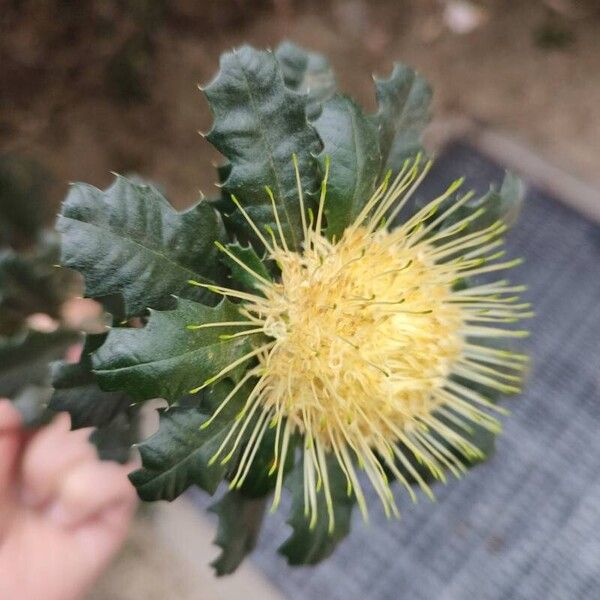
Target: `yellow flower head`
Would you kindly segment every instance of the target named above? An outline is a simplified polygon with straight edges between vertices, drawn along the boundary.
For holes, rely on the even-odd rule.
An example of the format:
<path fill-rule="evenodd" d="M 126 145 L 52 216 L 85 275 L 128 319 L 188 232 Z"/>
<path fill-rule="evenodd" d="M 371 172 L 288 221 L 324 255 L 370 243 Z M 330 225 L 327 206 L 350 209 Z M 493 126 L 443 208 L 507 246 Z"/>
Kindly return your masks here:
<path fill-rule="evenodd" d="M 281 271 L 280 281 L 270 282 L 231 256 L 257 279 L 258 295 L 222 288 L 210 288 L 241 300 L 240 309 L 250 329 L 240 335 L 262 333 L 265 341 L 244 358 L 257 357 L 258 363 L 234 389 L 218 411 L 249 378 L 257 381 L 242 412 L 214 459 L 230 447 L 229 459 L 252 423 L 252 428 L 231 486 L 242 485 L 267 428 L 276 427 L 275 454 L 271 474 L 277 478 L 274 506 L 279 502 L 285 461 L 292 433 L 303 435 L 305 508 L 314 525 L 317 518 L 317 493 L 325 493 L 330 528 L 334 519 L 326 459 L 334 456 L 346 478 L 348 493 L 353 493 L 366 519 L 367 509 L 357 470 L 364 470 L 389 515 L 399 513 L 385 471 L 393 474 L 414 499 L 414 492 L 406 478 L 407 472 L 429 496 L 431 490 L 414 466 L 414 459 L 427 467 L 434 477 L 443 480 L 446 469 L 458 476 L 466 469 L 459 455 L 469 461 L 483 456 L 480 450 L 459 433 L 474 422 L 496 433 L 501 425 L 489 412 L 499 410 L 483 392 L 471 390 L 470 381 L 482 389 L 517 392 L 526 357 L 491 346 L 486 340 L 527 335 L 506 325 L 531 315 L 513 294 L 522 290 L 502 280 L 459 289 L 457 283 L 465 278 L 506 269 L 519 261 L 493 262 L 503 254 L 496 252 L 506 227 L 501 221 L 474 233 L 460 235 L 482 213 L 478 211 L 447 226 L 448 217 L 468 201 L 470 194 L 448 204 L 460 181 L 394 230 L 385 226 L 397 216 L 430 166 L 419 172 L 418 159 L 392 182 L 384 181 L 340 240 L 330 240 L 321 233 L 326 199 L 326 175 L 316 217 L 310 212 L 306 216 L 300 192 L 304 241 L 301 252 L 288 249 L 272 196 L 274 214 L 279 232 L 267 239 L 236 200 L 238 206 Z"/>

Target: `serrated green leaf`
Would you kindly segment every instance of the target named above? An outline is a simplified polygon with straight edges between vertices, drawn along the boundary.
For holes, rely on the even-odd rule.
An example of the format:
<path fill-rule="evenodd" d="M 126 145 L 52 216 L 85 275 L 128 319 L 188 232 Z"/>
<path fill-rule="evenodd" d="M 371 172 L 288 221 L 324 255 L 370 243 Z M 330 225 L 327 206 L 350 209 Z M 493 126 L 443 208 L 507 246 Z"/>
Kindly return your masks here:
<path fill-rule="evenodd" d="M 279 549 L 280 553 L 286 557 L 290 565 L 312 565 L 320 562 L 331 555 L 343 538 L 347 536 L 350 530 L 352 510 L 356 500 L 353 495 L 348 496 L 346 479 L 337 462 L 334 458 L 329 458 L 327 462 L 328 466 L 328 473 L 335 519 L 333 531 L 329 530 L 330 526 L 324 492 L 322 488 L 317 496 L 318 502 L 318 517 L 314 527 L 310 528 L 310 518 L 305 515 L 302 463 L 298 464 L 288 479 L 288 483 L 293 495 L 291 512 L 288 522 L 293 527 L 293 533 Z"/>
<path fill-rule="evenodd" d="M 211 465 L 210 460 L 223 441 L 231 426 L 232 420 L 242 407 L 247 397 L 249 387 L 245 386 L 225 405 L 224 409 L 205 430 L 201 428 L 209 417 L 196 406 L 174 407 L 160 412 L 160 420 L 158 432 L 138 446 L 142 462 L 142 468 L 131 474 L 130 479 L 137 489 L 140 498 L 147 501 L 162 500 L 173 500 L 189 487 L 194 484 L 213 494 L 235 460 L 224 465 L 218 459 Z M 230 382 L 222 382 L 211 388 L 212 404 L 217 406 L 233 388 Z"/>
<path fill-rule="evenodd" d="M 326 169 L 326 161 L 330 160 L 330 166 L 325 207 L 325 213 L 327 217 L 327 235 L 339 239 L 345 228 L 353 222 L 372 195 L 380 172 L 381 160 L 378 144 L 378 130 L 373 120 L 366 117 L 360 107 L 347 96 L 337 95 L 324 104 L 321 115 L 313 122 L 324 144 L 323 150 L 318 156 L 322 169 Z"/>
<path fill-rule="evenodd" d="M 210 307 L 188 300 L 178 299 L 177 307 L 170 311 L 151 311 L 147 325 L 140 329 L 123 329 L 115 328 L 110 332 L 106 341 L 93 356 L 93 366 L 101 387 L 107 391 L 125 391 L 133 398 L 143 400 L 160 397 L 172 402 L 187 394 L 190 390 L 199 386 L 251 350 L 250 343 L 246 337 L 223 340 L 221 336 L 242 331 L 240 326 L 215 327 L 193 330 L 187 327 L 191 325 L 244 320 L 235 304 L 225 299 L 215 307 Z M 241 373 L 245 365 L 228 374 L 234 377 Z"/>
<path fill-rule="evenodd" d="M 148 307 L 162 308 L 167 307 L 172 293 L 192 299 L 207 301 L 215 297 L 205 290 L 187 285 L 189 279 L 214 281 L 219 279 L 220 267 L 214 240 L 224 241 L 225 235 L 221 218 L 208 202 L 201 201 L 185 212 L 177 212 L 156 188 L 118 176 L 113 184 L 105 192 L 87 184 L 74 184 L 64 203 L 56 226 L 62 235 L 62 265 L 81 271 L 85 279 L 87 296 L 102 297 L 118 293 L 123 295 L 127 317 L 139 314 Z"/>
<path fill-rule="evenodd" d="M 210 511 L 219 516 L 217 535 L 214 543 L 222 548 L 220 556 L 211 563 L 215 570 L 217 575 L 221 576 L 233 573 L 249 553 L 254 549 L 260 530 L 265 508 L 265 499 L 249 499 L 234 491 L 229 491 L 220 501 L 210 507 Z"/>
<path fill-rule="evenodd" d="M 259 257 L 252 246 L 243 246 L 238 242 L 226 244 L 225 248 L 229 252 L 223 254 L 222 259 L 225 264 L 229 267 L 231 274 L 231 279 L 244 290 L 254 292 L 260 289 L 261 284 L 260 277 L 270 282 L 272 278 L 265 265 L 264 260 Z M 248 268 L 245 268 L 237 262 L 240 261 Z M 231 253 L 237 260 L 237 261 L 228 254 Z M 249 270 L 253 271 L 258 277 L 252 274 Z"/>
<path fill-rule="evenodd" d="M 121 392 L 106 392 L 100 389 L 92 369 L 91 353 L 98 349 L 106 339 L 106 334 L 100 335 L 88 335 L 82 350 L 80 361 L 74 364 L 61 361 L 51 364 L 51 374 L 52 384 L 55 389 L 50 402 L 50 408 L 55 411 L 65 411 L 70 414 L 72 427 L 76 429 L 84 427 L 107 427 L 121 413 L 125 412 L 131 403 L 131 399 L 125 394 Z"/>
<path fill-rule="evenodd" d="M 257 51 L 248 45 L 221 56 L 219 74 L 203 89 L 214 116 L 213 127 L 206 137 L 230 162 L 230 171 L 223 183 L 224 194 L 234 194 L 261 229 L 267 226 L 276 228 L 271 202 L 265 190 L 267 185 L 273 192 L 285 236 L 290 247 L 298 248 L 302 239 L 301 217 L 295 172 L 291 156 L 296 153 L 303 187 L 307 196 L 318 187 L 318 175 L 312 153 L 318 150 L 320 144 L 317 134 L 306 118 L 306 97 L 295 93 L 286 87 L 278 62 L 272 52 Z M 232 207 L 228 212 L 230 224 L 243 241 L 250 239 L 257 245 L 256 237 L 240 213 Z"/>
<path fill-rule="evenodd" d="M 307 94 L 308 98 L 306 109 L 309 119 L 316 118 L 320 112 L 322 104 L 334 95 L 336 88 L 336 80 L 332 69 L 326 58 L 321 54 L 308 51 L 289 41 L 284 41 L 278 47 L 275 53 L 276 57 L 280 64 L 284 80 L 288 87 L 300 93 Z"/>
<path fill-rule="evenodd" d="M 399 63 L 395 63 L 391 76 L 387 79 L 375 79 L 376 95 L 379 108 L 373 119 L 379 126 L 379 133 L 380 145 L 385 171 L 390 170 L 394 173 L 398 172 L 407 158 L 412 158 L 422 150 L 421 141 L 422 132 L 430 119 L 430 107 L 432 92 L 430 85 L 412 69 Z"/>

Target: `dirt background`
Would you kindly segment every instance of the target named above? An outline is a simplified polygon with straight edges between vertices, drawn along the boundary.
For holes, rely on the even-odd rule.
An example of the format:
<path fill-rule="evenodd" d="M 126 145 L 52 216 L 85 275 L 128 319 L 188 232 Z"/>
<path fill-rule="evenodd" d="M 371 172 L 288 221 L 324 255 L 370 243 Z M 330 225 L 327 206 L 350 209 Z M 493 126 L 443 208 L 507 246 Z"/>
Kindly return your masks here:
<path fill-rule="evenodd" d="M 210 195 L 214 181 L 213 163 L 218 157 L 197 133 L 210 127 L 210 113 L 196 85 L 213 77 L 221 51 L 242 43 L 273 47 L 285 37 L 329 55 L 342 87 L 356 96 L 367 106 L 374 104 L 370 73 L 387 74 L 394 59 L 416 66 L 435 86 L 435 120 L 463 114 L 520 140 L 554 163 L 593 184 L 600 185 L 600 3 L 596 0 L 489 0 L 475 5 L 479 26 L 462 36 L 453 31 L 447 3 L 437 0 L 328 1 L 262 0 L 177 0 L 109 0 L 71 3 L 66 0 L 0 0 L 0 153 L 6 151 L 35 158 L 53 173 L 57 183 L 50 197 L 56 203 L 65 192 L 67 181 L 84 180 L 101 187 L 109 184 L 111 171 L 138 173 L 163 185 L 171 201 L 180 208 L 196 199 L 199 189 Z"/>
<path fill-rule="evenodd" d="M 0 153 L 34 159 L 54 176 L 47 202 L 56 205 L 65 194 L 68 181 L 83 180 L 103 188 L 110 182 L 111 172 L 138 173 L 159 183 L 177 208 L 196 200 L 199 190 L 211 195 L 217 156 L 197 132 L 210 128 L 210 113 L 196 85 L 214 76 L 220 52 L 242 43 L 274 47 L 284 37 L 329 55 L 342 87 L 370 107 L 374 103 L 370 72 L 386 75 L 395 59 L 417 67 L 435 86 L 435 122 L 462 115 L 504 133 L 536 151 L 541 157 L 600 188 L 600 3 L 596 0 L 488 0 L 467 6 L 478 25 L 468 33 L 456 33 L 463 24 L 442 0 L 321 1 L 267 0 L 113 0 L 70 2 L 63 0 L 0 0 Z M 127 547 L 92 595 L 93 600 L 183 599 L 202 598 L 193 575 L 154 539 L 143 518 L 136 524 Z"/>

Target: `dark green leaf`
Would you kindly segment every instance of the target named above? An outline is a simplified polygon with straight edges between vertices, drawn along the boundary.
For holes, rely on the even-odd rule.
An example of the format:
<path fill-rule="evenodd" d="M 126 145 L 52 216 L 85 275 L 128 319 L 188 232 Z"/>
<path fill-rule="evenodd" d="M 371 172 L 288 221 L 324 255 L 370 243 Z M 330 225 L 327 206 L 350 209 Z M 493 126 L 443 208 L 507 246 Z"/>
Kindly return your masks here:
<path fill-rule="evenodd" d="M 50 408 L 55 411 L 66 411 L 71 415 L 72 428 L 91 427 L 106 427 L 121 413 L 125 412 L 131 403 L 131 399 L 125 394 L 121 392 L 106 392 L 100 389 L 92 369 L 91 353 L 98 349 L 105 340 L 106 335 L 88 335 L 78 363 L 73 364 L 62 361 L 56 362 L 51 366 L 52 384 L 55 389 L 50 402 Z"/>
<path fill-rule="evenodd" d="M 319 160 L 324 170 L 326 159 L 331 161 L 325 208 L 328 235 L 339 239 L 344 229 L 352 223 L 371 196 L 380 172 L 381 158 L 378 146 L 378 133 L 376 124 L 365 116 L 361 108 L 348 97 L 337 95 L 324 104 L 321 115 L 313 122 L 324 144 Z"/>
<path fill-rule="evenodd" d="M 120 412 L 107 424 L 94 430 L 89 438 L 91 443 L 95 445 L 100 459 L 122 463 L 127 462 L 131 456 L 131 448 L 138 438 L 138 411 L 134 407 L 128 410 Z"/>
<path fill-rule="evenodd" d="M 291 489 L 293 494 L 291 514 L 288 520 L 293 529 L 293 533 L 280 548 L 279 552 L 283 554 L 291 565 L 310 565 L 318 563 L 328 557 L 335 549 L 340 542 L 350 532 L 351 515 L 355 500 L 353 495 L 348 496 L 346 479 L 336 460 L 331 457 L 328 461 L 328 472 L 335 519 L 333 531 L 329 531 L 329 521 L 324 492 L 322 488 L 317 496 L 318 500 L 318 518 L 315 525 L 311 530 L 309 518 L 305 515 L 303 485 L 303 474 L 302 463 L 298 464 L 288 480 Z"/>
<path fill-rule="evenodd" d="M 379 134 L 380 144 L 385 170 L 391 170 L 394 174 L 400 170 L 405 159 L 412 158 L 422 150 L 421 143 L 421 136 L 424 128 L 430 120 L 430 105 L 432 94 L 430 85 L 412 69 L 396 62 L 391 75 L 388 79 L 375 79 L 376 95 L 379 108 L 373 120 L 379 125 Z"/>
<path fill-rule="evenodd" d="M 207 198 L 207 202 L 216 210 L 220 211 L 227 229 L 233 232 L 234 228 L 231 223 L 228 214 L 237 210 L 231 199 L 230 194 L 222 187 L 231 172 L 232 166 L 228 161 L 217 166 L 218 185 L 221 189 L 220 195 L 216 197 Z"/>
<path fill-rule="evenodd" d="M 293 154 L 297 155 L 303 188 L 308 195 L 317 188 L 317 170 L 312 154 L 319 149 L 319 138 L 306 117 L 306 97 L 295 93 L 285 86 L 279 64 L 272 52 L 259 51 L 246 46 L 221 56 L 219 75 L 203 90 L 214 115 L 214 125 L 206 137 L 230 162 L 230 171 L 223 185 L 224 192 L 236 196 L 254 221 L 262 228 L 266 225 L 276 228 L 271 202 L 265 190 L 266 185 L 272 190 L 287 241 L 292 248 L 298 248 L 302 238 L 301 217 L 296 180 L 292 159 Z M 232 205 L 228 213 L 232 228 L 244 239 L 257 240 L 243 217 Z"/>
<path fill-rule="evenodd" d="M 11 335 L 21 329 L 26 318 L 35 313 L 44 313 L 55 319 L 59 317 L 61 304 L 78 289 L 74 280 L 74 274 L 63 269 L 58 269 L 54 266 L 58 261 L 58 246 L 49 238 L 34 251 L 19 254 L 11 250 L 0 251 L 0 335 Z"/>
<path fill-rule="evenodd" d="M 29 330 L 8 338 L 0 336 L 0 397 L 12 397 L 26 384 L 38 384 L 45 383 L 48 379 L 48 362 L 62 357 L 69 346 L 77 341 L 79 337 L 76 333 L 61 330 L 51 333 L 45 333 Z"/>
<path fill-rule="evenodd" d="M 110 332 L 107 340 L 94 355 L 93 364 L 101 387 L 108 391 L 125 391 L 134 398 L 142 400 L 160 397 L 172 402 L 183 396 L 250 351 L 250 344 L 246 336 L 223 341 L 220 336 L 241 331 L 240 327 L 230 326 L 191 330 L 186 326 L 201 324 L 244 320 L 235 304 L 225 300 L 215 307 L 208 307 L 189 300 L 179 299 L 175 311 L 150 311 L 150 317 L 147 325 L 140 329 L 125 329 L 115 328 Z M 241 373 L 245 365 L 232 372 L 229 377 Z"/>
<path fill-rule="evenodd" d="M 276 433 L 274 429 L 270 429 L 265 436 L 252 463 L 252 467 L 245 478 L 243 484 L 239 489 L 240 493 L 245 496 L 251 498 L 258 498 L 263 497 L 270 493 L 275 487 L 276 483 L 276 472 L 271 472 L 272 467 L 275 454 L 275 449 Z M 293 469 L 295 460 L 295 453 L 296 439 L 291 437 L 286 457 L 286 462 L 284 466 L 284 476 Z"/>
<path fill-rule="evenodd" d="M 254 549 L 260 530 L 265 508 L 265 499 L 249 499 L 234 491 L 230 491 L 218 502 L 208 509 L 217 514 L 219 519 L 217 535 L 214 543 L 222 548 L 221 554 L 212 564 L 218 576 L 230 574 L 234 572 L 246 556 Z"/>
<path fill-rule="evenodd" d="M 51 390 L 48 386 L 26 385 L 16 395 L 12 400 L 15 407 L 20 413 L 22 422 L 25 428 L 36 428 L 48 423 L 54 415 L 54 412 L 48 408 L 48 402 L 51 394 Z"/>
<path fill-rule="evenodd" d="M 227 250 L 256 274 L 266 280 L 271 282 L 271 277 L 265 265 L 264 260 L 258 256 L 252 246 L 243 246 L 238 242 L 225 245 Z M 238 284 L 243 289 L 252 292 L 260 289 L 261 283 L 259 279 L 242 266 L 230 256 L 224 253 L 222 260 L 226 263 L 230 270 L 232 280 Z"/>
<path fill-rule="evenodd" d="M 491 224 L 496 220 L 501 219 L 510 227 L 515 223 L 520 213 L 523 203 L 525 195 L 525 188 L 522 180 L 512 173 L 508 172 L 506 173 L 499 192 L 490 191 L 482 201 L 482 205 L 486 205 L 488 214 L 487 221 Z"/>
<path fill-rule="evenodd" d="M 220 459 L 209 465 L 209 461 L 224 440 L 234 417 L 241 408 L 247 396 L 248 388 L 244 387 L 236 394 L 208 427 L 200 429 L 209 417 L 196 407 L 174 407 L 160 412 L 160 422 L 158 432 L 139 446 L 142 463 L 142 468 L 132 474 L 130 478 L 142 499 L 147 501 L 162 500 L 173 500 L 194 483 L 212 495 L 233 462 L 222 466 Z M 217 405 L 233 387 L 229 382 L 221 382 L 210 390 L 216 397 L 212 404 Z"/>
<path fill-rule="evenodd" d="M 190 287 L 187 283 L 188 279 L 218 280 L 220 268 L 214 241 L 224 239 L 224 230 L 219 214 L 206 202 L 201 201 L 187 211 L 180 213 L 174 210 L 161 193 L 152 186 L 139 183 L 118 176 L 112 186 L 104 192 L 86 184 L 74 184 L 64 204 L 56 226 L 62 234 L 62 261 L 64 265 L 79 270 L 85 276 L 87 296 L 102 297 L 118 293 L 123 294 L 127 316 L 139 314 L 147 307 L 160 308 L 167 306 L 171 294 L 177 294 L 193 299 L 205 300 L 213 295 L 203 289 Z"/>
<path fill-rule="evenodd" d="M 280 64 L 285 83 L 289 88 L 301 93 L 309 95 L 306 109 L 308 117 L 312 119 L 319 115 L 322 104 L 334 95 L 336 88 L 336 80 L 330 64 L 323 55 L 306 50 L 289 41 L 285 41 L 280 44 L 275 53 L 276 57 Z"/>
<path fill-rule="evenodd" d="M 440 435 L 434 435 L 438 442 L 440 443 L 459 459 L 466 467 L 470 468 L 488 459 L 494 452 L 496 435 L 480 425 L 471 421 L 467 422 L 470 429 L 469 433 L 451 421 L 440 415 L 436 417 L 446 425 L 446 426 L 460 434 L 464 439 L 470 442 L 484 454 L 484 458 L 468 458 L 458 449 L 448 442 L 446 438 Z M 432 483 L 436 481 L 436 479 L 430 470 L 423 464 L 419 462 L 411 451 L 404 444 L 399 444 L 400 448 L 413 467 L 425 482 Z M 398 462 L 397 467 L 409 483 L 416 484 L 417 482 L 415 478 L 405 466 Z M 388 471 L 389 478 L 393 478 L 392 474 Z"/>
<path fill-rule="evenodd" d="M 483 209 L 482 214 L 469 222 L 465 228 L 459 232 L 463 236 L 488 227 L 500 220 L 504 221 L 508 226 L 512 226 L 516 221 L 520 212 L 524 199 L 525 192 L 523 182 L 512 173 L 507 172 L 499 191 L 493 186 L 483 195 L 468 202 L 455 211 L 440 226 L 447 227 L 471 215 L 479 209 Z M 447 203 L 448 207 L 451 201 Z"/>

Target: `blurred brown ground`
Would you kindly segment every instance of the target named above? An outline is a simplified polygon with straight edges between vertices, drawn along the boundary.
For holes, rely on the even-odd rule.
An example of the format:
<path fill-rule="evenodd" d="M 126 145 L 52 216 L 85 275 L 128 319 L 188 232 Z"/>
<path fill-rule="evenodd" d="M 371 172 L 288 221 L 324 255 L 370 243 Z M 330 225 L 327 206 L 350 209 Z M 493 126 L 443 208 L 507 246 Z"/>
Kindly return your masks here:
<path fill-rule="evenodd" d="M 57 204 L 66 191 L 66 181 L 84 180 L 100 187 L 108 185 L 112 172 L 136 172 L 162 185 L 172 203 L 181 208 L 196 199 L 198 192 L 212 193 L 216 155 L 197 133 L 210 127 L 210 115 L 196 85 L 212 78 L 221 52 L 240 43 L 274 47 L 284 37 L 329 55 L 343 87 L 369 106 L 374 105 L 370 73 L 387 74 L 394 59 L 416 66 L 435 86 L 435 120 L 464 115 L 511 136 L 565 170 L 600 187 L 600 12 L 598 0 L 481 0 L 482 22 L 472 32 L 460 35 L 452 31 L 444 19 L 445 3 L 440 0 L 297 0 L 108 0 L 72 2 L 65 0 L 0 0 L 0 151 L 36 159 L 54 174 L 56 184 L 48 201 Z M 143 520 L 137 523 L 127 548 L 92 595 L 92 600 L 182 599 L 203 598 L 193 577 L 166 549 L 157 544 Z"/>
<path fill-rule="evenodd" d="M 9 151 L 37 158 L 56 175 L 55 202 L 65 193 L 65 181 L 84 180 L 103 187 L 111 180 L 110 171 L 138 173 L 163 185 L 171 201 L 180 208 L 196 198 L 199 189 L 210 195 L 215 176 L 210 162 L 218 158 L 197 132 L 210 126 L 209 112 L 196 85 L 212 78 L 222 51 L 243 42 L 273 47 L 284 37 L 328 54 L 336 69 L 342 86 L 370 107 L 374 99 L 369 73 L 387 74 L 394 59 L 416 66 L 435 86 L 435 119 L 462 114 L 505 132 L 538 151 L 544 157 L 593 184 L 600 184 L 600 7 L 597 0 L 482 0 L 483 22 L 469 34 L 454 34 L 444 21 L 444 2 L 438 0 L 327 1 L 301 0 L 111 0 L 71 2 L 64 0 L 0 0 L 0 152 Z"/>

